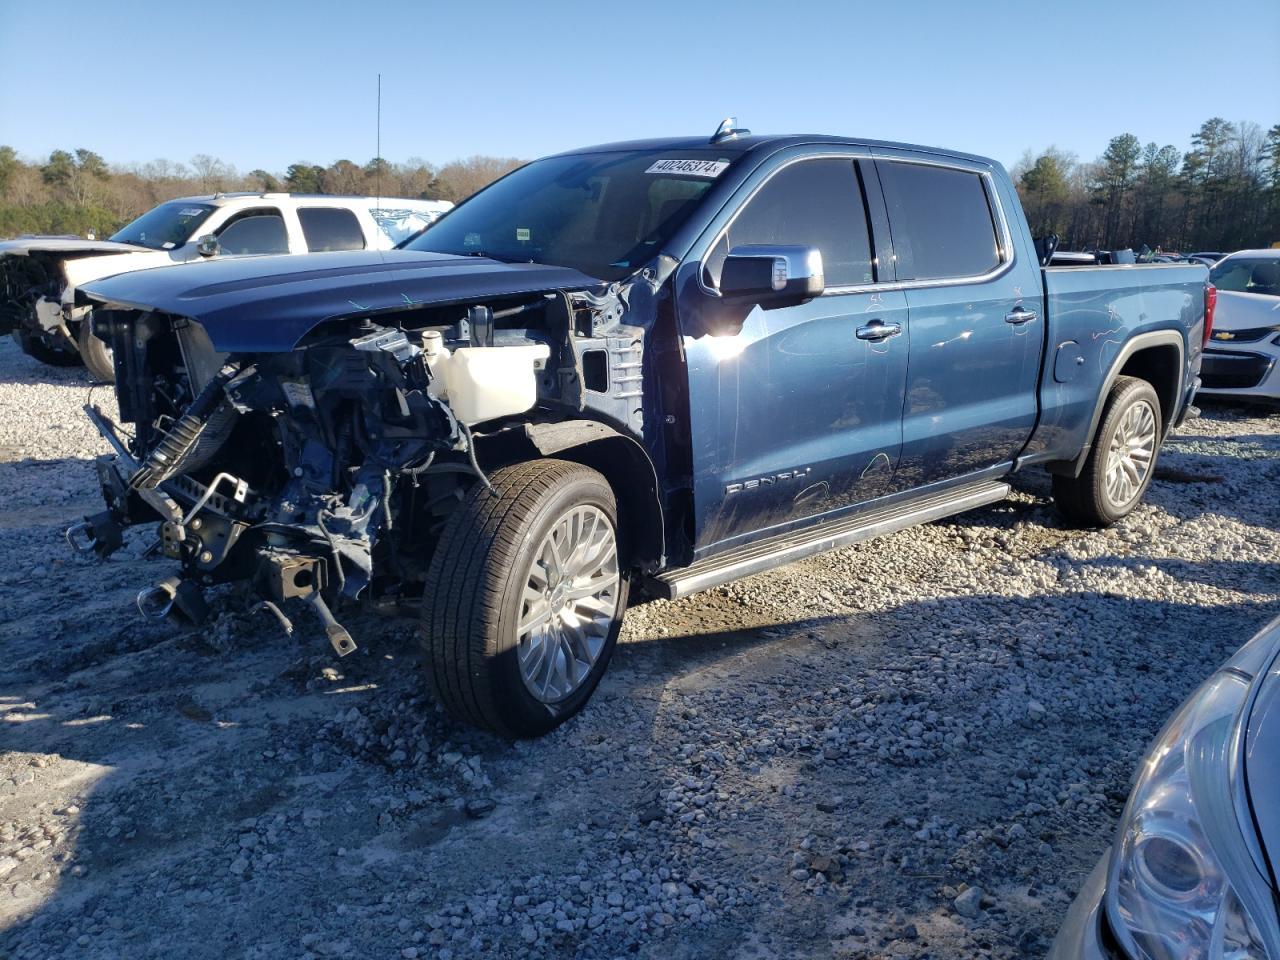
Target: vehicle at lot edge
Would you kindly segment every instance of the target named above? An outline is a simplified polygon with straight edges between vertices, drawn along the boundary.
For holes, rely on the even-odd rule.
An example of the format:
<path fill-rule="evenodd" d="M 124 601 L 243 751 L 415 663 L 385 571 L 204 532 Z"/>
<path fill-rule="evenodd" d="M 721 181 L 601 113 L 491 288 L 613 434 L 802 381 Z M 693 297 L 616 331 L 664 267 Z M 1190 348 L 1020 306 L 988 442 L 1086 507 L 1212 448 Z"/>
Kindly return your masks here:
<path fill-rule="evenodd" d="M 76 305 L 76 289 L 86 282 L 117 274 L 225 256 L 392 248 L 453 207 L 446 201 L 267 193 L 227 193 L 176 199 L 156 206 L 104 241 L 61 236 L 39 236 L 0 241 L 0 334 L 11 332 L 24 351 L 44 362 L 60 366 L 84 363 L 94 378 L 110 382 L 114 372 L 106 343 L 89 335 L 88 305 Z"/>
<path fill-rule="evenodd" d="M 1092 871 L 1068 913 L 1049 956 L 1051 960 L 1272 960 L 1280 958 L 1280 741 L 1280 622 L 1278 618 L 1265 627 L 1184 703 L 1154 741 L 1136 775 L 1115 842 Z"/>
<path fill-rule="evenodd" d="M 1097 250 L 1080 252 L 1059 250 L 1055 249 L 1051 255 L 1049 266 L 1076 266 L 1106 264 L 1132 264 L 1137 262 L 1136 256 L 1131 249 L 1116 250 Z"/>
<path fill-rule="evenodd" d="M 1203 263 L 1207 266 L 1211 267 L 1218 261 L 1229 254 L 1223 252 L 1199 252 L 1186 255 L 1186 259 Z"/>
<path fill-rule="evenodd" d="M 1211 280 L 1218 290 L 1218 305 L 1213 333 L 1204 353 L 1200 394 L 1207 397 L 1270 401 L 1280 401 L 1280 249 L 1238 251 L 1218 262 L 1210 271 Z"/>
<path fill-rule="evenodd" d="M 201 585 L 246 580 L 280 615 L 284 601 L 309 601 L 341 654 L 354 644 L 332 613 L 339 600 L 420 605 L 431 686 L 455 715 L 507 735 L 538 735 L 583 707 L 608 663 L 631 594 L 676 598 L 824 550 L 994 502 L 1007 494 L 1009 473 L 1037 465 L 1051 471 L 1057 505 L 1075 523 L 1107 525 L 1130 513 L 1147 489 L 1163 437 L 1188 414 L 1207 328 L 1204 266 L 1042 268 L 1009 176 L 991 160 L 937 149 L 823 136 L 755 136 L 723 125 L 714 138 L 661 139 L 588 148 L 529 163 L 468 199 L 400 250 L 294 258 L 260 258 L 162 270 L 90 283 L 95 333 L 114 344 L 120 412 L 133 436 L 87 408 L 117 453 L 98 462 L 108 510 L 67 531 L 79 548 L 107 554 L 121 543 L 123 525 L 160 518 L 162 548 L 183 573 L 139 596 L 146 610 L 198 612 Z"/>

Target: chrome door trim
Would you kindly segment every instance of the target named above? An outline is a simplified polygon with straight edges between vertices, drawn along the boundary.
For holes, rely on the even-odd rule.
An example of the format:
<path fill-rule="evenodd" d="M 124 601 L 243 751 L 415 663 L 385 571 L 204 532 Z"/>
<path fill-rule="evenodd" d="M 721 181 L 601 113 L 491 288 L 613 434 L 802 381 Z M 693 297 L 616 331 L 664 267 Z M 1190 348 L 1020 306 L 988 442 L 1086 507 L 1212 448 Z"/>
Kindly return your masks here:
<path fill-rule="evenodd" d="M 721 298 L 720 291 L 704 283 L 704 263 L 707 253 L 717 246 L 759 191 L 783 170 L 797 163 L 819 159 L 869 160 L 873 162 L 898 163 L 940 167 L 983 178 L 985 193 L 995 212 L 1000 261 L 996 267 L 984 274 L 953 278 L 877 282 L 869 284 L 827 286 L 821 297 L 889 291 L 935 288 L 985 283 L 997 279 L 1012 270 L 1017 258 L 1005 208 L 997 190 L 994 175 L 990 170 L 974 169 L 956 162 L 908 157 L 892 157 L 874 153 L 868 147 L 866 153 L 856 153 L 852 147 L 841 150 L 827 150 L 790 158 L 768 173 L 747 195 L 697 259 L 697 281 L 699 289 L 709 296 Z M 869 236 L 871 227 L 869 212 L 867 213 Z M 874 237 L 871 237 L 873 246 L 871 253 L 875 256 Z"/>

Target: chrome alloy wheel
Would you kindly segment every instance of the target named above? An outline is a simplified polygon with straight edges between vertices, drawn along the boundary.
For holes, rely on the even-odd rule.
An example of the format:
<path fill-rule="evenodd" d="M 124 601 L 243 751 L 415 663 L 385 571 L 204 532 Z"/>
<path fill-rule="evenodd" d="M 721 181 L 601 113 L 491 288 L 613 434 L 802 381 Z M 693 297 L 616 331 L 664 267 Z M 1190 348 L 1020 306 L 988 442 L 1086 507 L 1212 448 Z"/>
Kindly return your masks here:
<path fill-rule="evenodd" d="M 542 703 L 556 703 L 571 695 L 584 683 L 603 649 L 618 613 L 620 585 L 616 537 L 612 522 L 600 508 L 585 503 L 570 508 L 554 523 L 534 553 L 524 580 L 517 649 L 522 678 L 529 692 Z"/>
<path fill-rule="evenodd" d="M 1149 402 L 1141 400 L 1132 405 L 1123 415 L 1108 447 L 1105 470 L 1106 494 L 1116 508 L 1124 507 L 1137 497 L 1151 468 L 1156 449 L 1157 437 L 1157 419 L 1155 411 Z"/>

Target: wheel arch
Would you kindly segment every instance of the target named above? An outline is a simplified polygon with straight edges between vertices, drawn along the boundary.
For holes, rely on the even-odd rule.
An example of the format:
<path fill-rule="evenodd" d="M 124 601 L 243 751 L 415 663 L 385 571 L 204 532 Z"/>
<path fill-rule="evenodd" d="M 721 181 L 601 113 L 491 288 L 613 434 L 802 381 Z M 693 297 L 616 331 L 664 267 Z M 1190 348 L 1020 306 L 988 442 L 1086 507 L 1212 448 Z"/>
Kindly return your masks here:
<path fill-rule="evenodd" d="M 1044 465 L 1049 473 L 1078 478 L 1092 448 L 1108 397 L 1117 379 L 1122 376 L 1132 376 L 1147 381 L 1155 390 L 1161 406 L 1161 441 L 1175 423 L 1182 397 L 1186 346 L 1182 335 L 1174 330 L 1160 330 L 1137 335 L 1125 343 L 1110 367 L 1098 393 L 1084 445 L 1076 457 L 1070 460 L 1053 461 Z"/>
<path fill-rule="evenodd" d="M 500 442 L 494 437 L 495 451 L 502 446 L 501 460 L 507 463 L 539 457 L 552 457 L 582 464 L 599 472 L 610 485 L 617 503 L 620 540 L 627 564 L 648 573 L 661 566 L 665 550 L 664 523 L 657 472 L 649 456 L 639 442 L 605 423 L 586 418 L 562 421 L 523 424 L 523 431 L 505 431 Z M 478 452 L 484 454 L 485 438 L 478 438 Z"/>

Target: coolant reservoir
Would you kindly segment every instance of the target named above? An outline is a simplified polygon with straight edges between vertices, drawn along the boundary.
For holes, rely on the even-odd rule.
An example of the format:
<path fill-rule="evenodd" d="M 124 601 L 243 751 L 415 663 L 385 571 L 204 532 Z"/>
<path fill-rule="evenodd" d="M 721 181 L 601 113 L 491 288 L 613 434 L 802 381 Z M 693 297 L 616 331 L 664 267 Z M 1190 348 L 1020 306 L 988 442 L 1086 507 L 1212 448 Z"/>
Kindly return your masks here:
<path fill-rule="evenodd" d="M 425 331 L 422 335 L 423 351 L 431 376 L 431 382 L 427 393 L 438 399 L 445 399 L 447 392 L 446 372 L 451 356 L 451 351 L 443 345 L 443 338 L 439 331 Z"/>
<path fill-rule="evenodd" d="M 548 359 L 551 349 L 545 344 L 486 347 L 464 347 L 456 349 L 443 365 L 448 402 L 455 416 L 464 423 L 470 424 L 527 411 L 534 406 L 537 396 L 537 375 L 534 363 Z"/>

